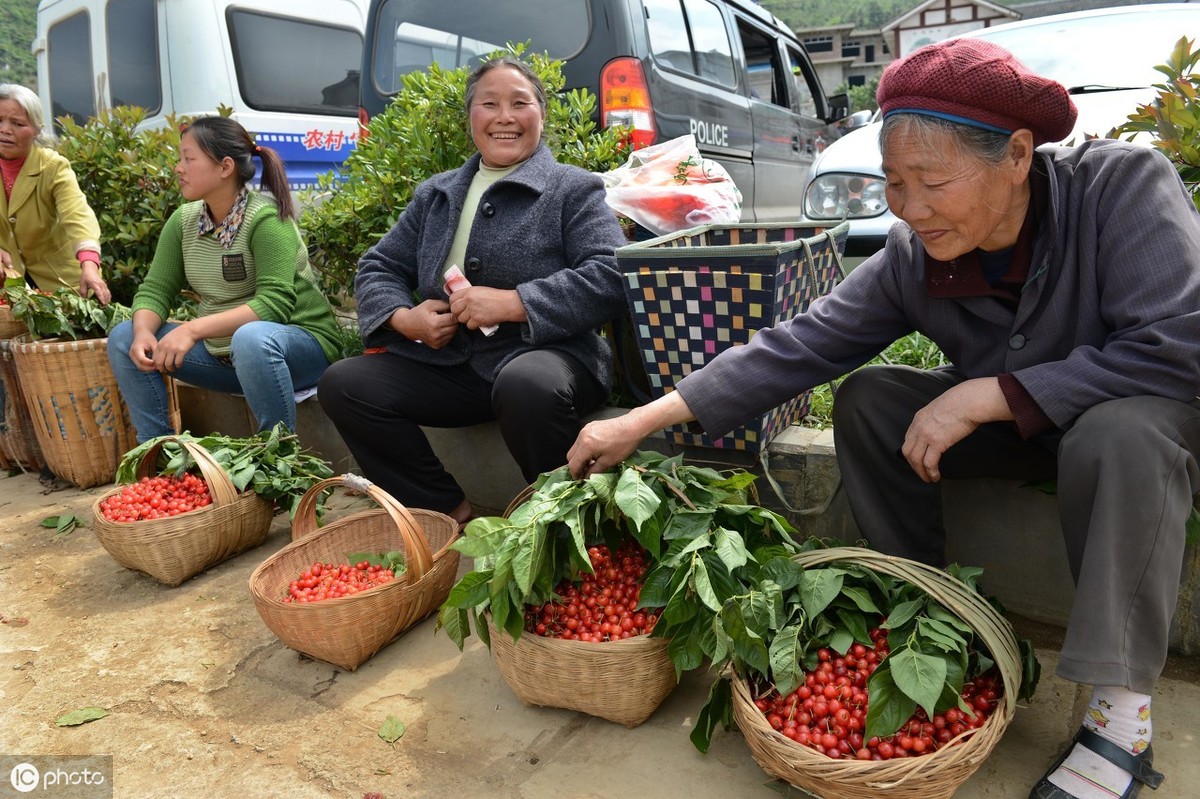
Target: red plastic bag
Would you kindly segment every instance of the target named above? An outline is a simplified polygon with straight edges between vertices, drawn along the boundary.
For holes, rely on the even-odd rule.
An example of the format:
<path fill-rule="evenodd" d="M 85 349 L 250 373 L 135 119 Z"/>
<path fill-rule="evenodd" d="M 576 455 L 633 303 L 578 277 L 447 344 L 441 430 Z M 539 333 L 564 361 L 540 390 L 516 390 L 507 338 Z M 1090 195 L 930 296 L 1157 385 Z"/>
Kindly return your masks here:
<path fill-rule="evenodd" d="M 664 235 L 704 224 L 736 224 L 741 218 L 741 193 L 723 166 L 700 155 L 694 136 L 690 134 L 632 152 L 626 164 L 601 175 L 607 188 L 607 202 L 615 212 L 629 218 L 658 235 Z"/>

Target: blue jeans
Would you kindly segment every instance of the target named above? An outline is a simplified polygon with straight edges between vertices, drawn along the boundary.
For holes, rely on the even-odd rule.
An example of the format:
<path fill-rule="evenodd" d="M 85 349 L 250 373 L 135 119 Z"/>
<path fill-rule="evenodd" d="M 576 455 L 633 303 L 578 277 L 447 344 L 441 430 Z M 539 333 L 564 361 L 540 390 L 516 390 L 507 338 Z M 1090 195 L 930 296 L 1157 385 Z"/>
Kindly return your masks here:
<path fill-rule="evenodd" d="M 223 392 L 244 395 L 261 431 L 283 422 L 294 431 L 296 423 L 295 391 L 315 386 L 329 363 L 316 338 L 302 327 L 255 320 L 239 327 L 232 337 L 230 363 L 210 354 L 202 340 L 190 350 L 174 377 L 191 385 Z M 163 377 L 159 372 L 143 372 L 135 366 L 129 355 L 133 339 L 132 321 L 126 321 L 115 327 L 108 337 L 108 357 L 119 387 L 127 405 L 140 442 L 171 433 L 168 398 Z M 178 325 L 165 322 L 156 333 L 159 340 Z"/>

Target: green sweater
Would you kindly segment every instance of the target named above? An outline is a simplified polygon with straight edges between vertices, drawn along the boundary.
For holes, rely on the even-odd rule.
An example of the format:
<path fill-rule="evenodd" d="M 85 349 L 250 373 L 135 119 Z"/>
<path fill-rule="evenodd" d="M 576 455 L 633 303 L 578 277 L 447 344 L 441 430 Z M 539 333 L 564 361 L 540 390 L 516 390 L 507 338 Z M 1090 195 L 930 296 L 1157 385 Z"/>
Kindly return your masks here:
<path fill-rule="evenodd" d="M 272 199 L 251 191 L 242 223 L 230 248 L 223 249 L 213 232 L 197 236 L 198 219 L 203 211 L 203 201 L 193 201 L 176 210 L 168 220 L 158 242 L 153 262 L 131 305 L 134 311 L 147 308 L 166 320 L 186 284 L 200 296 L 199 315 L 207 316 L 246 304 L 261 320 L 299 326 L 315 336 L 330 362 L 337 360 L 342 349 L 336 321 L 327 299 L 318 291 L 296 223 L 280 219 Z M 230 337 L 206 339 L 206 348 L 214 355 L 229 355 Z"/>

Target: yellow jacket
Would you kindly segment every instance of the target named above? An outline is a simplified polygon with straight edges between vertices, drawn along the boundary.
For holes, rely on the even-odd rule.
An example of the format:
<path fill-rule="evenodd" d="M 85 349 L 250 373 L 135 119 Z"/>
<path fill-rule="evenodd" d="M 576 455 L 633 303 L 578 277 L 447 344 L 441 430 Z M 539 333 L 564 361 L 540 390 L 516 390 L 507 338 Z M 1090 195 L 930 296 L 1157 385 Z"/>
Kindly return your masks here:
<path fill-rule="evenodd" d="M 81 270 L 76 254 L 80 249 L 100 250 L 100 231 L 97 219 L 81 190 L 68 160 L 53 150 L 34 145 L 22 167 L 8 198 L 0 190 L 0 247 L 11 256 L 14 270 L 23 275 L 27 272 L 36 286 L 42 290 L 53 291 L 62 286 L 78 289 Z"/>

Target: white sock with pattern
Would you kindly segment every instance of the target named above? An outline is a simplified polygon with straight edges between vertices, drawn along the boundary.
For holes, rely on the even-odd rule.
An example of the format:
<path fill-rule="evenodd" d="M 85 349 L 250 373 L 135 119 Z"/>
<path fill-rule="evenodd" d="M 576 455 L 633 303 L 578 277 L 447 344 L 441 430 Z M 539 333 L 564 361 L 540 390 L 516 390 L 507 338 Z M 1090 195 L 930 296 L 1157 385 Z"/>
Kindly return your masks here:
<path fill-rule="evenodd" d="M 1150 706 L 1152 697 L 1115 686 L 1095 686 L 1084 720 L 1083 726 L 1135 756 L 1144 751 L 1150 744 L 1152 733 Z M 1066 759 L 1049 777 L 1050 782 L 1078 799 L 1112 799 L 1123 794 L 1133 779 L 1129 773 L 1081 745 L 1076 744 Z"/>

